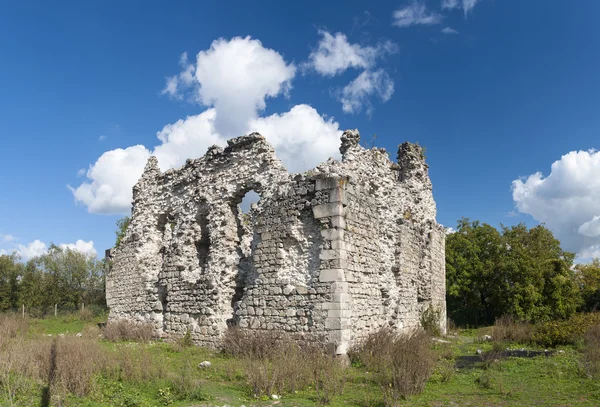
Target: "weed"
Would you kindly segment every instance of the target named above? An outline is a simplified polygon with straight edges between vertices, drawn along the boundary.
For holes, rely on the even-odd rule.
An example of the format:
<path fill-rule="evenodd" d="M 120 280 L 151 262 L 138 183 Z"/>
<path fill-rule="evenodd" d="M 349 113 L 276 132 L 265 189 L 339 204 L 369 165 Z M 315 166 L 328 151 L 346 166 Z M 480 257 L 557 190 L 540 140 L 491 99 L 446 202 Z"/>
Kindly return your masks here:
<path fill-rule="evenodd" d="M 584 337 L 584 345 L 582 353 L 583 363 L 589 375 L 595 378 L 600 378 L 600 323 L 589 328 Z"/>
<path fill-rule="evenodd" d="M 402 334 L 397 334 L 387 329 L 382 329 L 366 337 L 364 341 L 353 348 L 350 352 L 352 363 L 364 366 L 368 369 L 377 373 L 376 379 L 381 388 L 386 406 L 396 406 L 400 400 L 422 392 L 425 385 L 432 373 L 435 365 L 435 355 L 432 349 L 430 336 L 424 330 L 415 330 Z"/>
<path fill-rule="evenodd" d="M 421 325 L 426 332 L 432 336 L 441 336 L 441 330 L 440 326 L 441 316 L 441 311 L 435 307 L 430 304 L 426 310 L 422 313 L 420 323 L 421 321 Z"/>
<path fill-rule="evenodd" d="M 492 340 L 496 342 L 512 342 L 524 344 L 533 342 L 534 327 L 533 325 L 525 322 L 515 321 L 511 316 L 504 316 L 496 320 L 491 332 Z"/>
<path fill-rule="evenodd" d="M 109 321 L 102 330 L 102 334 L 104 338 L 111 342 L 124 341 L 134 341 L 146 343 L 150 341 L 153 337 L 154 329 L 152 325 L 147 323 L 135 322 L 123 319 L 121 319 L 114 321 Z"/>

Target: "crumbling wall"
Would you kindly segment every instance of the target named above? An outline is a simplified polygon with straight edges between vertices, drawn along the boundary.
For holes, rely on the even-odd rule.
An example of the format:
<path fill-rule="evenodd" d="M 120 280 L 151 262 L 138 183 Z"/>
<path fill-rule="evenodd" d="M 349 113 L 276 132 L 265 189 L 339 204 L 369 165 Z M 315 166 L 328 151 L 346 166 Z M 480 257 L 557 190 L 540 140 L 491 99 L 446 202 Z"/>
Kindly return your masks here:
<path fill-rule="evenodd" d="M 228 325 L 254 330 L 275 330 L 289 333 L 299 340 L 333 343 L 338 353 L 345 353 L 352 342 L 381 327 L 389 326 L 401 329 L 418 326 L 424 309 L 432 307 L 440 313 L 440 324 L 444 330 L 445 312 L 444 230 L 435 221 L 436 210 L 423 153 L 419 146 L 405 143 L 399 147 L 397 163 L 392 162 L 384 150 L 362 148 L 358 131 L 346 131 L 342 137 L 342 162 L 332 159 L 305 173 L 292 175 L 287 172 L 263 137 L 256 133 L 229 141 L 225 150 L 213 146 L 203 158 L 188 161 L 182 168 L 161 173 L 154 158 L 150 159 L 142 177 L 135 187 L 132 220 L 121 244 L 111 252 L 111 267 L 107 277 L 107 298 L 111 319 L 124 318 L 154 322 L 158 335 L 179 336 L 189 330 L 195 343 L 216 346 Z M 259 194 L 261 200 L 245 215 L 238 207 L 243 197 L 251 189 Z"/>

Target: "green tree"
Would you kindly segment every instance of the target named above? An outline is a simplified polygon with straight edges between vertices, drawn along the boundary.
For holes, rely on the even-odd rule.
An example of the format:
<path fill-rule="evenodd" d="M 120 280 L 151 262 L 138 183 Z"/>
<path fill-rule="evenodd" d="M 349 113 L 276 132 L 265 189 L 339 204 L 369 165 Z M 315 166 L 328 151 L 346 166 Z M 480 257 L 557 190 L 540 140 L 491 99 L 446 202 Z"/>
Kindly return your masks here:
<path fill-rule="evenodd" d="M 9 255 L 0 255 L 0 311 L 15 310 L 19 305 L 19 283 L 23 270 L 23 265 L 19 262 L 19 258 L 16 254 Z"/>
<path fill-rule="evenodd" d="M 501 232 L 489 225 L 463 218 L 458 223 L 457 232 L 446 238 L 446 263 L 448 315 L 459 324 L 480 325 L 493 323 L 495 319 L 503 315 L 510 315 L 521 320 L 536 321 L 557 318 L 566 318 L 576 311 L 581 302 L 581 298 L 572 268 L 574 254 L 562 250 L 560 243 L 547 228 L 541 225 L 529 230 L 524 224 L 508 227 L 502 226 Z"/>
<path fill-rule="evenodd" d="M 117 229 L 115 233 L 116 234 L 116 238 L 115 247 L 118 247 L 121 241 L 124 237 L 131 220 L 130 217 L 126 216 L 116 221 Z"/>
<path fill-rule="evenodd" d="M 481 224 L 477 221 L 471 222 L 464 217 L 458 223 L 457 232 L 448 236 L 446 242 L 446 263 L 447 301 L 448 315 L 457 323 L 463 325 L 467 324 L 476 325 L 487 323 L 494 318 L 496 305 L 492 299 L 493 293 L 499 290 L 492 285 L 490 281 L 486 281 L 486 277 L 495 275 L 498 255 L 501 245 L 501 237 L 498 231 L 488 224 Z"/>
<path fill-rule="evenodd" d="M 600 309 L 600 258 L 594 258 L 590 264 L 577 264 L 575 267 L 575 274 L 577 283 L 583 299 L 583 311 L 596 311 Z"/>
<path fill-rule="evenodd" d="M 46 253 L 36 258 L 32 261 L 43 273 L 41 285 L 45 293 L 42 307 L 47 309 L 55 304 L 64 309 L 79 309 L 82 303 L 90 304 L 96 302 L 102 302 L 96 305 L 102 305 L 104 294 L 104 263 L 97 260 L 95 255 L 87 254 L 68 248 L 60 247 L 52 244 Z"/>
<path fill-rule="evenodd" d="M 43 311 L 46 304 L 44 287 L 45 288 L 44 274 L 37 266 L 35 258 L 26 263 L 23 268 L 23 274 L 19 286 L 19 304 L 25 305 L 26 309 L 30 310 L 34 309 Z"/>

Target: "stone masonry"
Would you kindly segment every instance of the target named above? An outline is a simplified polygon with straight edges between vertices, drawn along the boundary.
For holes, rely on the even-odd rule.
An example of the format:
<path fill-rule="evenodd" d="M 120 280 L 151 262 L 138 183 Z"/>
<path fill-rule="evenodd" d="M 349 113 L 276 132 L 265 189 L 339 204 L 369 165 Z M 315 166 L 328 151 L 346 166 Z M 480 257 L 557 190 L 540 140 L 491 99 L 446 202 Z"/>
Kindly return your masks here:
<path fill-rule="evenodd" d="M 111 320 L 123 318 L 154 323 L 158 336 L 178 337 L 189 331 L 195 343 L 217 348 L 228 326 L 236 325 L 242 329 L 285 332 L 301 340 L 334 344 L 337 354 L 345 354 L 349 346 L 379 328 L 390 327 L 400 330 L 419 326 L 424 311 L 439 313 L 440 328 L 445 332 L 445 231 L 435 220 L 436 209 L 422 147 L 408 143 L 400 144 L 396 163 L 392 162 L 383 148 L 362 148 L 358 131 L 345 131 L 341 138 L 342 162 L 331 159 L 304 173 L 290 174 L 276 157 L 273 147 L 258 133 L 229 140 L 225 149 L 213 145 L 203 158 L 188 160 L 183 167 L 161 173 L 154 157 L 150 158 L 141 178 L 134 188 L 131 222 L 120 245 L 109 252 L 111 266 L 106 278 L 106 292 Z M 255 191 L 261 199 L 245 214 L 239 205 L 248 191 Z"/>

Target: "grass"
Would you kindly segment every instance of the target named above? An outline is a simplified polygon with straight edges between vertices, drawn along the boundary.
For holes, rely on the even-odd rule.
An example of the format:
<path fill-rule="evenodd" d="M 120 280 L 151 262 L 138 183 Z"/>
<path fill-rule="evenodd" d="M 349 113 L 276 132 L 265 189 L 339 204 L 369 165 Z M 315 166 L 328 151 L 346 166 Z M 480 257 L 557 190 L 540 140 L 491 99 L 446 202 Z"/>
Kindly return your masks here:
<path fill-rule="evenodd" d="M 68 358 L 59 359 L 69 350 L 80 363 L 63 368 L 63 372 L 80 373 L 64 380 L 75 383 L 72 389 L 57 384 L 52 388 L 49 405 L 95 407 L 106 406 L 141 407 L 160 406 L 191 407 L 220 405 L 237 406 L 313 406 L 321 401 L 318 381 L 311 377 L 307 386 L 285 394 L 278 400 L 273 400 L 266 394 L 258 398 L 253 397 L 248 378 L 248 356 L 232 356 L 202 348 L 176 345 L 162 342 L 139 343 L 135 342 L 110 342 L 93 335 L 76 339 L 75 333 L 93 331 L 96 321 L 77 321 L 77 316 L 28 321 L 28 330 L 21 342 L 15 342 L 18 332 L 11 340 L 13 345 L 30 351 L 31 344 L 50 346 L 54 340 L 59 343 L 58 363 L 67 363 Z M 582 349 L 572 346 L 557 348 L 562 351 L 549 357 L 519 358 L 479 361 L 465 368 L 455 369 L 456 358 L 475 355 L 476 350 L 493 351 L 498 345 L 478 340 L 484 331 L 458 331 L 458 335 L 445 338 L 449 343 L 434 342 L 432 349 L 438 361 L 422 393 L 398 401 L 400 406 L 454 406 L 458 405 L 487 406 L 600 406 L 600 382 L 590 376 L 582 357 Z M 335 394 L 328 403 L 332 406 L 385 407 L 377 373 L 358 364 L 346 368 L 341 394 Z M 0 406 L 12 405 L 6 390 L 5 381 L 13 386 L 12 406 L 40 406 L 46 383 L 45 376 L 31 373 L 30 377 L 0 376 Z M 0 360 L 7 360 L 8 344 L 0 344 Z M 501 345 L 514 348 L 525 346 L 532 350 L 532 346 L 507 341 Z M 213 365 L 201 370 L 197 364 L 208 359 Z M 20 324 L 10 332 L 23 330 Z M 66 336 L 57 338 L 62 332 Z"/>

